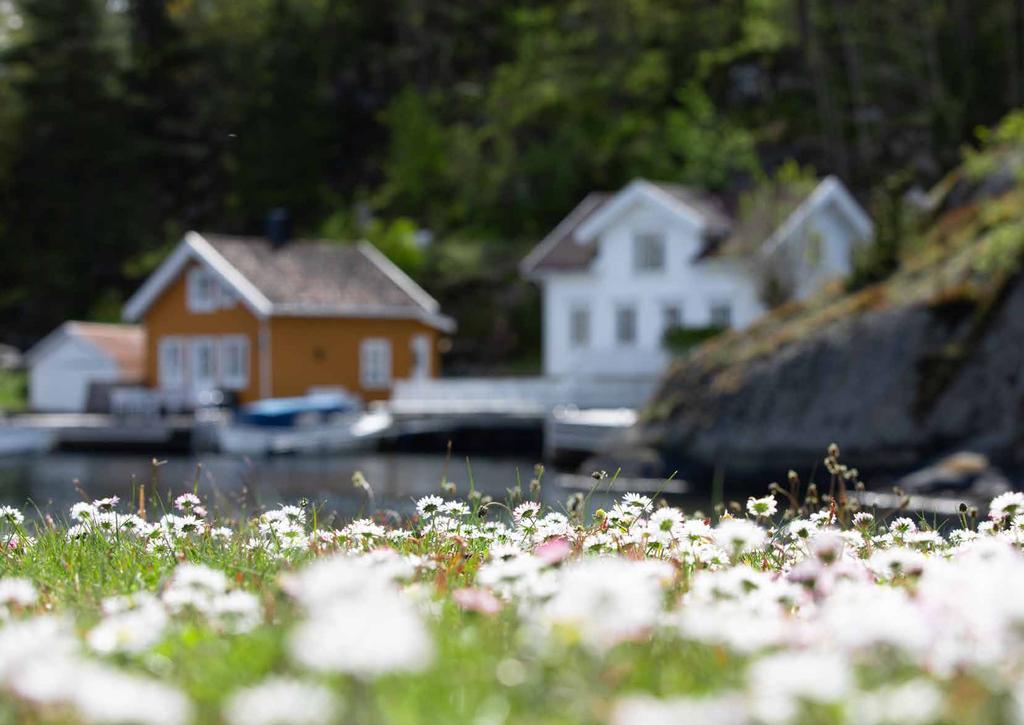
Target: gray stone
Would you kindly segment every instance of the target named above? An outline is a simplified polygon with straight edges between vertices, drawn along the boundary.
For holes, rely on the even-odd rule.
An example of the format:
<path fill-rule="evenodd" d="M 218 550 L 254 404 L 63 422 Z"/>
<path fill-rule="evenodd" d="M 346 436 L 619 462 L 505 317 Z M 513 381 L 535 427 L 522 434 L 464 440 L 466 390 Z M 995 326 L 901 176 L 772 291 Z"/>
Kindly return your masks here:
<path fill-rule="evenodd" d="M 821 459 L 827 445 L 835 440 L 842 448 L 844 462 L 866 469 L 906 470 L 923 461 L 953 450 L 969 449 L 1015 465 L 1022 460 L 1021 422 L 1024 411 L 1024 287 L 1017 277 L 990 297 L 991 313 L 985 314 L 980 302 L 921 303 L 867 311 L 842 318 L 757 358 L 738 364 L 709 362 L 706 356 L 680 362 L 662 383 L 646 419 L 631 435 L 631 444 L 656 448 L 668 467 L 724 468 L 735 476 L 793 467 L 802 472 Z"/>

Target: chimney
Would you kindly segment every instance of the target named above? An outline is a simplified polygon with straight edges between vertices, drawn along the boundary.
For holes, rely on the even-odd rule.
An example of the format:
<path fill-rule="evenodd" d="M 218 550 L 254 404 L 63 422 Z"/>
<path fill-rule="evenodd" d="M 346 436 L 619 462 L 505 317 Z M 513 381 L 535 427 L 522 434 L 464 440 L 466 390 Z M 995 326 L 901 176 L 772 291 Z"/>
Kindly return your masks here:
<path fill-rule="evenodd" d="M 274 249 L 278 249 L 286 245 L 290 239 L 291 231 L 291 215 L 287 208 L 283 207 L 278 207 L 271 210 L 267 215 L 265 221 L 265 235 Z"/>

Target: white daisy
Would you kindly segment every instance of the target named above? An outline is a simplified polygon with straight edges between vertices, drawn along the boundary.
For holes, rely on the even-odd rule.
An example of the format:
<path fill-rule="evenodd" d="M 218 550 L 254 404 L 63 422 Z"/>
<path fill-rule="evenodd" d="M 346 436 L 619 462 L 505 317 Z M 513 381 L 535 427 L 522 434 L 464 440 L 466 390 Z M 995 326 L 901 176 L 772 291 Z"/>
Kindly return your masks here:
<path fill-rule="evenodd" d="M 101 512 L 105 512 L 113 511 L 116 507 L 120 500 L 118 496 L 113 496 L 95 500 L 91 503 L 95 509 Z"/>
<path fill-rule="evenodd" d="M 428 495 L 419 499 L 416 504 L 417 512 L 422 516 L 427 517 L 432 516 L 440 512 L 445 502 L 440 496 L 434 495 Z"/>
<path fill-rule="evenodd" d="M 853 517 L 852 522 L 855 527 L 861 529 L 865 529 L 871 526 L 874 521 L 874 514 L 867 512 L 858 512 Z"/>
<path fill-rule="evenodd" d="M 772 517 L 777 511 L 777 502 L 774 495 L 771 494 L 765 497 L 759 498 L 749 497 L 746 505 L 746 509 L 749 514 L 756 517 Z"/>
<path fill-rule="evenodd" d="M 539 514 L 541 507 L 539 503 L 531 501 L 527 501 L 516 507 L 513 512 L 513 519 L 518 525 L 523 523 L 532 524 L 536 519 Z"/>
<path fill-rule="evenodd" d="M 447 501 L 441 508 L 442 513 L 452 516 L 468 516 L 470 512 L 469 507 L 464 503 L 460 501 Z"/>
<path fill-rule="evenodd" d="M 767 541 L 767 537 L 764 530 L 749 520 L 743 519 L 728 518 L 721 521 L 715 528 L 713 532 L 715 543 L 724 549 L 738 556 L 764 547 Z"/>
<path fill-rule="evenodd" d="M 917 531 L 917 526 L 912 519 L 905 517 L 899 517 L 892 521 L 889 528 L 890 533 L 896 536 L 904 536 L 909 533 Z"/>
<path fill-rule="evenodd" d="M 652 505 L 652 501 L 650 497 L 636 493 L 628 492 L 623 496 L 622 501 L 623 507 L 637 514 L 650 510 Z"/>
<path fill-rule="evenodd" d="M 257 684 L 235 692 L 229 699 L 224 710 L 224 720 L 231 725 L 326 725 L 339 720 L 341 705 L 339 698 L 328 688 L 323 685 L 285 677 L 271 677 Z"/>
<path fill-rule="evenodd" d="M 0 520 L 6 521 L 8 523 L 16 525 L 23 523 L 24 517 L 21 511 L 11 506 L 3 505 L 5 506 L 0 506 Z"/>
<path fill-rule="evenodd" d="M 989 506 L 989 517 L 995 519 L 1000 519 L 1006 516 L 1011 516 L 1017 513 L 1024 513 L 1024 493 L 1015 491 L 1011 491 L 999 495 L 992 499 Z"/>
<path fill-rule="evenodd" d="M 183 493 L 175 499 L 174 506 L 179 510 L 183 512 L 192 513 L 194 508 L 201 505 L 201 500 L 194 493 Z"/>
<path fill-rule="evenodd" d="M 73 505 L 70 510 L 70 515 L 72 519 L 79 521 L 93 520 L 98 513 L 98 511 L 92 503 L 82 502 L 78 502 Z"/>

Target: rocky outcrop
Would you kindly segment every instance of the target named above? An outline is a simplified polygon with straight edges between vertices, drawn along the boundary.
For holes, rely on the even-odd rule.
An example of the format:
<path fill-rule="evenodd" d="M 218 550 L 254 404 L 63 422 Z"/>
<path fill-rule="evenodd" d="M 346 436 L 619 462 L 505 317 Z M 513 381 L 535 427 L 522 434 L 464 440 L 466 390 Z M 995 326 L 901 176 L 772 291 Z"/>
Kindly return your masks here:
<path fill-rule="evenodd" d="M 973 452 L 959 451 L 899 479 L 895 483 L 895 487 L 907 495 L 938 495 L 958 497 L 977 500 L 984 504 L 993 498 L 1011 489 L 1012 483 L 1003 472 L 993 467 L 986 456 Z"/>

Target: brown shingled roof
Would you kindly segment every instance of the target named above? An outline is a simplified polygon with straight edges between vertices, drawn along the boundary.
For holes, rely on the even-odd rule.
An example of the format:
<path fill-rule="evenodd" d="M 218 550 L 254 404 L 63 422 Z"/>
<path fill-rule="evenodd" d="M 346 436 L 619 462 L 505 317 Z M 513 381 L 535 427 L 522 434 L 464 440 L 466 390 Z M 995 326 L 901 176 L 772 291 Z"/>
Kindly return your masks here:
<path fill-rule="evenodd" d="M 613 194 L 604 192 L 592 192 L 585 197 L 537 246 L 524 261 L 524 265 L 534 269 L 557 270 L 568 270 L 584 268 L 588 265 L 596 252 L 595 246 L 577 241 L 575 233 L 579 226 L 606 204 Z"/>
<path fill-rule="evenodd" d="M 144 373 L 145 333 L 141 326 L 133 325 L 96 323 L 71 321 L 66 324 L 67 333 L 84 339 L 101 349 L 115 361 L 122 375 L 122 381 L 141 381 Z"/>
<path fill-rule="evenodd" d="M 360 245 L 325 241 L 291 241 L 276 248 L 265 238 L 202 234 L 204 239 L 278 308 L 285 311 L 303 312 L 330 311 L 356 307 L 365 308 L 382 307 L 434 311 L 436 307 L 428 303 L 426 296 L 414 296 L 368 256 L 369 252 Z"/>

